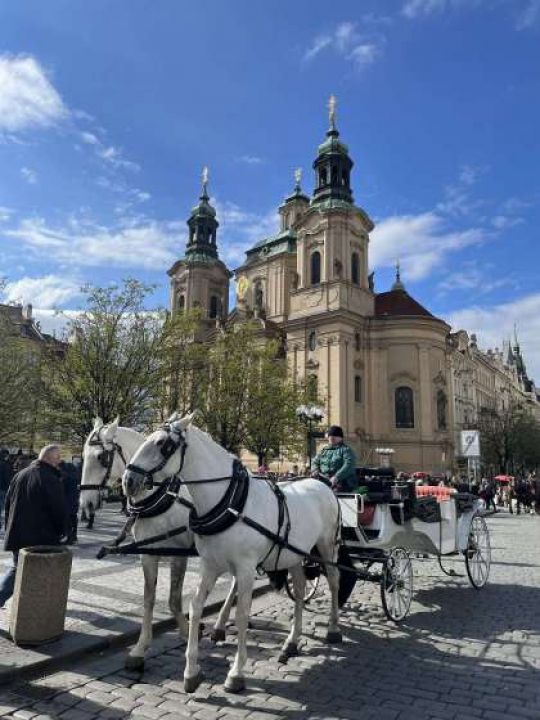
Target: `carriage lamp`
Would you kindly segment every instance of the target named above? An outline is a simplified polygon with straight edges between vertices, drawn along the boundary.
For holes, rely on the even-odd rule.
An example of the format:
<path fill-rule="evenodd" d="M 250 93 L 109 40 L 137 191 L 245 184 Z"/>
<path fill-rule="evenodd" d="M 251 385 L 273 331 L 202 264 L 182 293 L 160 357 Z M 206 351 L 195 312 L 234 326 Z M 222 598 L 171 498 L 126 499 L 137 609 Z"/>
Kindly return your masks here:
<path fill-rule="evenodd" d="M 306 428 L 306 455 L 309 471 L 311 471 L 312 451 L 312 430 L 313 424 L 321 421 L 324 417 L 324 412 L 322 408 L 312 405 L 301 405 L 296 408 L 296 414 L 299 420 L 305 424 Z"/>
<path fill-rule="evenodd" d="M 395 451 L 393 448 L 376 448 L 375 451 L 379 456 L 380 466 L 383 467 L 390 467 L 391 463 L 391 457 L 394 455 Z"/>

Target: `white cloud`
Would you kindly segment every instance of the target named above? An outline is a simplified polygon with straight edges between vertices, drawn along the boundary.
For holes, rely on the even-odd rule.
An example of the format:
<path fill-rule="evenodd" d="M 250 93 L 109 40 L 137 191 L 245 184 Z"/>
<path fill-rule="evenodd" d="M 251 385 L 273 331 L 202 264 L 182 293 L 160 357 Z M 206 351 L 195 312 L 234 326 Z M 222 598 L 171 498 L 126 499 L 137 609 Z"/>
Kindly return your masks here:
<path fill-rule="evenodd" d="M 445 10 L 449 4 L 448 0 L 406 0 L 401 12 L 408 18 L 414 18 L 423 15 L 427 15 Z"/>
<path fill-rule="evenodd" d="M 43 277 L 24 277 L 12 282 L 7 283 L 4 289 L 4 301 L 9 302 L 17 302 L 23 304 L 29 303 L 46 308 L 51 308 L 62 304 L 80 295 L 80 284 L 71 279 L 54 275 L 48 275 Z"/>
<path fill-rule="evenodd" d="M 525 6 L 516 18 L 515 27 L 518 31 L 524 30 L 529 28 L 536 24 L 537 21 L 540 17 L 540 0 L 528 0 Z"/>
<path fill-rule="evenodd" d="M 445 219 L 434 211 L 414 215 L 405 215 L 388 217 L 379 222 L 371 236 L 370 253 L 370 262 L 373 267 L 393 266 L 398 258 L 402 263 L 405 277 L 412 280 L 418 280 L 427 276 L 436 267 L 442 264 L 448 254 L 469 246 L 481 244 L 486 239 L 487 233 L 482 228 L 473 228 L 457 231 L 450 230 Z"/>
<path fill-rule="evenodd" d="M 112 229 L 93 224 L 86 219 L 79 223 L 70 222 L 63 227 L 51 227 L 43 218 L 28 218 L 22 220 L 16 227 L 3 231 L 5 236 L 16 239 L 30 248 L 37 256 L 72 266 L 99 266 L 136 267 L 159 270 L 164 270 L 173 262 L 180 250 L 178 236 L 167 224 L 146 220 L 136 221 L 125 219 Z"/>
<path fill-rule="evenodd" d="M 40 327 L 42 331 L 58 338 L 65 338 L 68 333 L 68 325 L 69 321 L 76 318 L 80 313 L 80 311 L 74 310 L 63 310 L 60 312 L 47 308 L 33 307 L 33 317 L 40 323 Z"/>
<path fill-rule="evenodd" d="M 23 178 L 30 184 L 36 184 L 38 177 L 36 171 L 26 167 L 22 167 L 20 172 Z"/>
<path fill-rule="evenodd" d="M 46 72 L 36 59 L 31 56 L 13 56 L 5 54 L 0 56 L 0 132 L 14 133 L 40 127 L 49 127 L 55 125 L 68 116 L 68 111 L 59 94 L 48 78 Z"/>
<path fill-rule="evenodd" d="M 237 162 L 246 163 L 244 164 L 253 165 L 261 164 L 265 161 L 261 157 L 252 155 L 243 155 L 237 158 Z"/>
<path fill-rule="evenodd" d="M 265 214 L 252 213 L 244 210 L 236 204 L 229 201 L 222 202 L 213 198 L 212 203 L 216 209 L 217 217 L 220 223 L 218 242 L 220 257 L 230 267 L 237 267 L 245 261 L 245 252 L 257 242 L 278 232 L 279 226 L 279 217 L 274 208 Z"/>
<path fill-rule="evenodd" d="M 520 217 L 510 217 L 503 215 L 495 215 L 491 220 L 491 225 L 498 230 L 505 230 L 515 226 L 523 223 L 524 219 Z"/>
<path fill-rule="evenodd" d="M 467 290 L 474 291 L 476 295 L 486 295 L 494 291 L 504 287 L 517 286 L 515 279 L 511 276 L 498 277 L 493 267 L 484 265 L 480 268 L 474 261 L 461 265 L 459 272 L 451 273 L 445 276 L 444 280 L 439 283 L 438 287 L 443 295 L 461 290 Z"/>
<path fill-rule="evenodd" d="M 518 322 L 518 331 L 520 343 L 530 375 L 540 381 L 540 293 L 533 293 L 514 301 L 493 306 L 476 306 L 465 308 L 450 314 L 448 321 L 455 330 L 465 328 L 470 333 L 477 333 L 480 345 L 484 348 L 502 347 L 503 340 L 513 337 L 514 325 Z"/>
<path fill-rule="evenodd" d="M 0 206 L 0 222 L 4 222 L 8 221 L 11 217 L 13 213 L 13 211 L 9 208 L 2 206 Z"/>
<path fill-rule="evenodd" d="M 360 32 L 356 23 L 347 21 L 339 24 L 332 30 L 323 34 L 316 36 L 303 56 L 304 63 L 308 63 L 315 59 L 318 55 L 327 50 L 331 50 L 344 59 L 348 60 L 360 71 L 374 62 L 382 53 L 385 37 L 379 32 Z M 365 16 L 364 21 L 365 26 L 381 24 L 380 18 L 376 24 L 374 16 Z"/>

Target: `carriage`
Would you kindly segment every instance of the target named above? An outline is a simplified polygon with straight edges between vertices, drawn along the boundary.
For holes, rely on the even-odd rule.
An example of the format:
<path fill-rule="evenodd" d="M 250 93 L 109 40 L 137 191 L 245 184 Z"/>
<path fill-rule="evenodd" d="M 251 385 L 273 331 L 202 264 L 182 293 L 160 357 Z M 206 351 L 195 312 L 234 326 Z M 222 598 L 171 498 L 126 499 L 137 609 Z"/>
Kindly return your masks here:
<path fill-rule="evenodd" d="M 439 486 L 417 486 L 413 480 L 402 481 L 396 478 L 390 468 L 359 469 L 358 474 L 362 493 L 339 494 L 343 525 L 342 530 L 344 545 L 356 579 L 379 583 L 383 609 L 389 619 L 399 623 L 408 614 L 413 596 L 413 559 L 420 557 L 437 559 L 442 570 L 446 575 L 457 576 L 456 570 L 446 570 L 442 563 L 445 558 L 462 556 L 469 581 L 474 588 L 481 589 L 488 581 L 491 558 L 489 533 L 485 519 L 479 513 L 479 501 L 474 495 Z M 307 567 L 308 583 L 305 599 L 309 600 L 315 593 L 319 579 L 315 570 Z"/>

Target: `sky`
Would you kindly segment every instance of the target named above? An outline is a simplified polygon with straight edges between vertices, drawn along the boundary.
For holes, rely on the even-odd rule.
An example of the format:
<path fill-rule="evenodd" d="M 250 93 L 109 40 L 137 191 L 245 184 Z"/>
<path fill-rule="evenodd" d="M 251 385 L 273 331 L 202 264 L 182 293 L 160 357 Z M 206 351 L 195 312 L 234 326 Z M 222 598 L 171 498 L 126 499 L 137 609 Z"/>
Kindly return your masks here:
<path fill-rule="evenodd" d="M 231 269 L 240 266 L 246 249 L 277 229 L 277 207 L 294 185 L 294 168 L 303 168 L 303 189 L 311 194 L 314 184 L 312 163 L 328 125 L 328 97 L 337 96 L 337 125 L 355 163 L 352 178 L 355 201 L 377 224 L 370 242 L 370 263 L 378 293 L 390 288 L 398 258 L 407 291 L 454 328 L 476 333 L 483 349 L 500 347 L 516 328 L 530 374 L 540 383 L 540 297 L 538 231 L 540 216 L 540 71 L 540 0 L 343 0 L 335 5 L 322 0 L 269 3 L 265 0 L 91 0 L 0 0 L 0 276 L 6 280 L 0 301 L 30 303 L 46 331 L 60 324 L 54 309 L 75 310 L 83 304 L 82 285 L 105 285 L 131 276 L 157 286 L 150 304 L 168 305 L 168 267 L 185 252 L 187 218 L 200 193 L 201 168 L 209 166 L 209 190 L 219 215 L 219 254 Z"/>

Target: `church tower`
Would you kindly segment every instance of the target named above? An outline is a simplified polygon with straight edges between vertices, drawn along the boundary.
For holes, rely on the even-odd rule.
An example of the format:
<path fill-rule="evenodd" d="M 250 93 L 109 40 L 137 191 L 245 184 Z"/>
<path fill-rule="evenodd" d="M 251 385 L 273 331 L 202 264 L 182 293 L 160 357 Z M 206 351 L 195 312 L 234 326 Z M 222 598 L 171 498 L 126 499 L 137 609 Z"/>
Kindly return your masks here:
<path fill-rule="evenodd" d="M 171 280 L 170 301 L 170 309 L 172 313 L 192 309 L 197 307 L 201 308 L 207 325 L 215 324 L 216 320 L 227 317 L 228 309 L 229 281 L 231 274 L 219 257 L 217 246 L 217 230 L 219 226 L 214 208 L 210 203 L 208 192 L 208 169 L 204 168 L 202 179 L 202 191 L 198 203 L 193 209 L 187 223 L 189 230 L 188 240 L 184 257 L 176 262 L 168 271 Z"/>
<path fill-rule="evenodd" d="M 294 376 L 306 378 L 309 386 L 317 390 L 318 397 L 325 399 L 325 423 L 341 425 L 349 442 L 355 446 L 366 426 L 365 384 L 368 364 L 369 324 L 374 313 L 374 295 L 368 279 L 368 256 L 369 234 L 374 226 L 367 213 L 354 203 L 351 181 L 351 172 L 354 164 L 336 126 L 335 98 L 331 96 L 329 104 L 329 127 L 313 163 L 315 186 L 309 205 L 296 223 L 297 240 L 296 253 L 297 286 L 291 294 L 289 315 L 286 326 L 290 362 Z"/>

